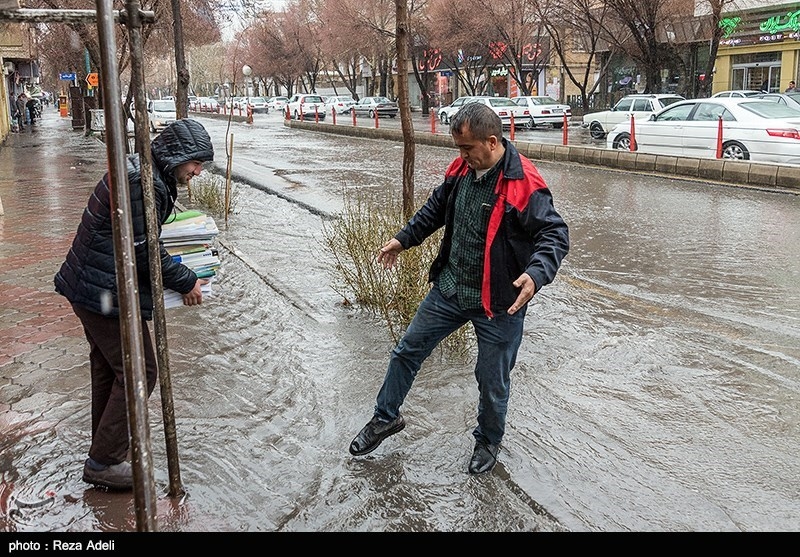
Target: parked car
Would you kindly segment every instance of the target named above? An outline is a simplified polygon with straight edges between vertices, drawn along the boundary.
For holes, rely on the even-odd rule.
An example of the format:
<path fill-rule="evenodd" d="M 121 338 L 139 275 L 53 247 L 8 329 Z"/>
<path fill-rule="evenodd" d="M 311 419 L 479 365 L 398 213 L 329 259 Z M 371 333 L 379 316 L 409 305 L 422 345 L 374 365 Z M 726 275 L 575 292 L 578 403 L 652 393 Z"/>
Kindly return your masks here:
<path fill-rule="evenodd" d="M 441 107 L 438 111 L 438 115 L 439 119 L 442 124 L 449 124 L 450 120 L 461 107 L 472 97 L 468 96 L 462 96 L 454 100 L 451 104 Z"/>
<path fill-rule="evenodd" d="M 399 107 L 397 103 L 383 96 L 362 97 L 358 102 L 354 104 L 352 108 L 355 112 L 356 116 L 367 116 L 373 119 L 377 113 L 379 117 L 386 116 L 393 118 L 399 113 Z"/>
<path fill-rule="evenodd" d="M 147 108 L 150 131 L 154 133 L 162 131 L 168 125 L 176 121 L 177 117 L 177 112 L 175 101 L 170 99 L 162 99 L 160 100 L 150 100 L 147 104 Z"/>
<path fill-rule="evenodd" d="M 753 90 L 730 90 L 728 91 L 723 91 L 713 94 L 710 98 L 725 98 L 732 97 L 739 98 L 754 97 L 763 94 L 763 91 Z"/>
<path fill-rule="evenodd" d="M 673 104 L 647 119 L 634 121 L 634 150 L 645 153 L 708 158 L 716 158 L 720 116 L 722 119 L 722 157 L 728 159 L 750 160 L 760 162 L 800 165 L 800 111 L 768 100 L 745 98 L 707 98 L 681 101 Z M 630 122 L 622 122 L 609 132 L 606 143 L 609 148 L 631 150 Z"/>
<path fill-rule="evenodd" d="M 357 102 L 350 96 L 329 96 L 325 103 L 325 110 L 329 115 L 335 109 L 337 114 L 349 114 L 351 107 Z"/>
<path fill-rule="evenodd" d="M 531 127 L 531 116 L 529 110 L 525 107 L 519 105 L 511 99 L 507 97 L 483 96 L 473 96 L 468 99 L 465 104 L 475 102 L 479 102 L 485 104 L 494 110 L 499 116 L 504 127 L 510 127 L 513 113 L 515 128 L 524 127 Z"/>
<path fill-rule="evenodd" d="M 205 112 L 220 113 L 220 107 L 218 102 L 216 99 L 209 97 L 198 97 L 197 102 L 197 110 L 201 112 Z"/>
<path fill-rule="evenodd" d="M 285 96 L 274 96 L 269 98 L 267 105 L 270 110 L 273 110 L 283 112 L 285 111 L 286 104 L 289 99 Z"/>
<path fill-rule="evenodd" d="M 294 119 L 314 119 L 325 120 L 325 107 L 320 95 L 314 94 L 294 94 L 288 101 L 285 108 L 285 114 L 287 113 Z"/>
<path fill-rule="evenodd" d="M 197 110 L 196 106 L 197 104 L 197 96 L 193 95 L 189 95 L 188 97 L 188 101 L 187 105 L 188 109 L 192 111 Z"/>
<path fill-rule="evenodd" d="M 800 110 L 800 92 L 793 92 L 789 93 L 773 93 L 763 94 L 753 97 L 754 98 L 769 100 Z"/>
<path fill-rule="evenodd" d="M 269 109 L 267 105 L 267 98 L 259 96 L 249 97 L 249 105 L 252 109 L 254 113 L 268 113 Z"/>
<path fill-rule="evenodd" d="M 571 109 L 570 105 L 560 103 L 556 100 L 549 96 L 523 96 L 512 99 L 518 104 L 527 108 L 531 117 L 531 127 L 548 124 L 555 128 L 562 128 L 565 114 L 568 120 L 571 116 Z"/>
<path fill-rule="evenodd" d="M 582 127 L 588 128 L 593 139 L 601 139 L 606 136 L 609 130 L 621 122 L 630 120 L 630 116 L 634 115 L 636 121 L 646 120 L 651 115 L 676 102 L 684 100 L 683 96 L 672 94 L 634 94 L 623 97 L 611 110 L 589 113 L 583 116 Z"/>

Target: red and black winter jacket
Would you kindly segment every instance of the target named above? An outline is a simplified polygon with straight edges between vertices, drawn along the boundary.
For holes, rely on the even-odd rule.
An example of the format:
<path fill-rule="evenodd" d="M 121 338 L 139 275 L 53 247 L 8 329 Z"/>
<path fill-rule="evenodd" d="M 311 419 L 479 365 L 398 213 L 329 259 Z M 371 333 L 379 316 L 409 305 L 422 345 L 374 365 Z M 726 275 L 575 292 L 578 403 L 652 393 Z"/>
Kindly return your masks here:
<path fill-rule="evenodd" d="M 569 248 L 569 233 L 567 225 L 554 206 L 552 196 L 545 182 L 532 162 L 521 155 L 511 143 L 502 139 L 506 150 L 502 169 L 497 181 L 493 206 L 486 233 L 482 287 L 482 305 L 488 317 L 506 311 L 516 300 L 520 289 L 513 286 L 513 282 L 524 272 L 533 279 L 537 292 L 544 286 L 552 282 Z M 431 266 L 428 280 L 434 283 L 447 262 L 451 246 L 456 193 L 465 175 L 471 170 L 460 156 L 452 162 L 446 171 L 444 182 L 434 190 L 428 199 L 395 237 L 405 249 L 417 246 L 442 226 L 445 228 L 438 254 Z"/>

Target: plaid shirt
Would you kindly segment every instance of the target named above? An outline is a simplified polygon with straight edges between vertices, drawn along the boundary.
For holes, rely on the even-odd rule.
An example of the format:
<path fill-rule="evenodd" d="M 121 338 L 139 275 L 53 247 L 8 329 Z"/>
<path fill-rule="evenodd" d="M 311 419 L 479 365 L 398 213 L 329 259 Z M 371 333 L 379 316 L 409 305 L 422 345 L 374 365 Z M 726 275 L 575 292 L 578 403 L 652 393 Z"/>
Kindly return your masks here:
<path fill-rule="evenodd" d="M 457 301 L 462 310 L 480 309 L 482 305 L 481 300 L 481 288 L 484 260 L 484 253 L 488 223 L 494 201 L 494 191 L 503 163 L 502 158 L 478 180 L 473 169 L 465 176 L 456 195 L 452 245 L 450 256 L 439 277 L 439 288 L 445 297 L 457 296 Z"/>

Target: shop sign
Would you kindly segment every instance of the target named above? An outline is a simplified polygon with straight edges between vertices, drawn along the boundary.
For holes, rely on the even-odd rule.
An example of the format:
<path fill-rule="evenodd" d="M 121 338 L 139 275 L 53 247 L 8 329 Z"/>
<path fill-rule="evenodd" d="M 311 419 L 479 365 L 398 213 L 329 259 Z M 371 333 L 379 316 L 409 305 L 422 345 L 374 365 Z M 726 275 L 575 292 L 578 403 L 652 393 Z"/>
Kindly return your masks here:
<path fill-rule="evenodd" d="M 737 16 L 727 17 L 720 20 L 718 24 L 723 31 L 723 36 L 720 42 L 720 46 L 741 46 L 782 42 L 788 40 L 800 40 L 800 9 L 792 12 L 778 14 L 767 12 L 760 12 L 742 13 Z"/>

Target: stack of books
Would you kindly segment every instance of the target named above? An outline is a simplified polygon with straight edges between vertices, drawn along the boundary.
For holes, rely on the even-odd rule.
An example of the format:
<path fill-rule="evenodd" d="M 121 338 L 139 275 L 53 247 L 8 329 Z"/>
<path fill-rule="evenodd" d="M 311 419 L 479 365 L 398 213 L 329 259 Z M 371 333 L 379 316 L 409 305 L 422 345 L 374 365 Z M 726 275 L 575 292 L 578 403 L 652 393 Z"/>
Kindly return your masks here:
<path fill-rule="evenodd" d="M 199 278 L 207 279 L 208 283 L 201 287 L 204 297 L 213 294 L 211 285 L 220 266 L 218 251 L 214 248 L 213 243 L 219 232 L 213 217 L 195 210 L 181 212 L 176 214 L 175 218 L 162 226 L 161 239 L 168 253 L 177 261 L 192 269 Z M 183 306 L 182 295 L 170 289 L 164 288 L 164 295 L 165 308 Z"/>

